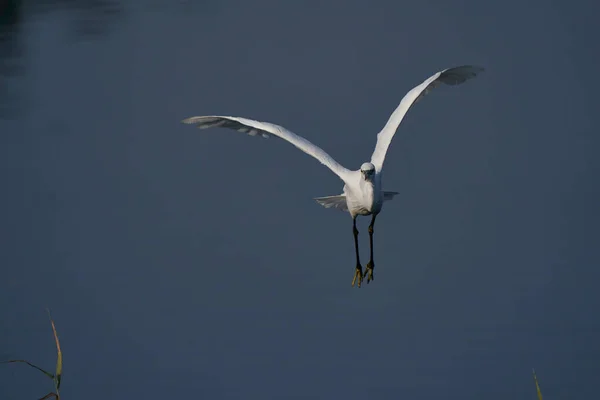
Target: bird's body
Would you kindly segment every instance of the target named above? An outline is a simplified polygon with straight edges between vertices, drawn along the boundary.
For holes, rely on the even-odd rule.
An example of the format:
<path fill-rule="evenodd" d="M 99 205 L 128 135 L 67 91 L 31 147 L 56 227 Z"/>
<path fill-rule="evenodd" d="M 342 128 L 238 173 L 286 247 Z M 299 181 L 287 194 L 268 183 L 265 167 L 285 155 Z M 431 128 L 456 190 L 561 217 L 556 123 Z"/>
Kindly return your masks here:
<path fill-rule="evenodd" d="M 377 214 L 381 211 L 383 204 L 383 192 L 381 188 L 381 179 L 375 179 L 372 181 L 366 181 L 359 178 L 352 185 L 344 184 L 344 192 L 350 215 L 353 217 L 357 215 L 367 216 L 373 214 Z"/>
<path fill-rule="evenodd" d="M 377 142 L 370 161 L 363 163 L 359 170 L 349 170 L 338 163 L 327 153 L 304 138 L 278 125 L 240 117 L 224 116 L 203 116 L 187 118 L 182 122 L 196 125 L 201 129 L 216 127 L 230 128 L 254 136 L 260 135 L 265 138 L 276 136 L 287 141 L 324 164 L 344 182 L 343 193 L 338 195 L 315 198 L 317 202 L 327 208 L 335 208 L 349 213 L 353 220 L 353 230 L 357 263 L 353 286 L 357 279 L 359 288 L 363 278 L 367 275 L 367 282 L 373 279 L 373 228 L 376 217 L 381 211 L 385 201 L 390 200 L 399 193 L 382 190 L 382 171 L 386 152 L 399 125 L 409 108 L 432 89 L 442 83 L 452 85 L 459 84 L 475 76 L 484 69 L 471 66 L 461 66 L 440 71 L 435 74 L 408 92 L 394 111 L 381 131 L 377 134 Z M 369 227 L 370 249 L 370 260 L 367 266 L 367 272 L 363 275 L 358 249 L 356 217 L 372 215 Z"/>
<path fill-rule="evenodd" d="M 343 195 L 346 201 L 346 207 L 352 218 L 358 215 L 367 216 L 373 214 L 378 214 L 382 209 L 384 198 L 384 193 L 382 189 L 381 174 L 374 172 L 371 180 L 365 180 L 361 171 L 354 171 L 345 182 L 343 189 Z"/>

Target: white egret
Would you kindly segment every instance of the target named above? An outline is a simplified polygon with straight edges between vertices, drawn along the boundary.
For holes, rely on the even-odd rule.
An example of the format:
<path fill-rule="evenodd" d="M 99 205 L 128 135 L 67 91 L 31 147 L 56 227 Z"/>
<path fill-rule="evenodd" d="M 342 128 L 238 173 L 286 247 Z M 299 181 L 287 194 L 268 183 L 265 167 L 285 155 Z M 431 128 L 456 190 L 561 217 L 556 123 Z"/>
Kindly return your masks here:
<path fill-rule="evenodd" d="M 196 125 L 200 129 L 216 127 L 230 128 L 254 136 L 259 135 L 265 138 L 276 136 L 289 142 L 301 150 L 315 158 L 330 169 L 344 182 L 343 193 L 339 195 L 315 198 L 317 202 L 327 208 L 335 208 L 349 213 L 353 221 L 353 231 L 356 259 L 356 266 L 352 286 L 357 282 L 359 288 L 365 276 L 368 283 L 374 279 L 373 238 L 373 230 L 376 217 L 381 211 L 384 202 L 393 198 L 398 192 L 383 191 L 381 175 L 387 150 L 398 127 L 410 107 L 433 89 L 442 83 L 450 85 L 460 84 L 482 72 L 483 68 L 468 65 L 446 69 L 436 73 L 408 92 L 401 101 L 377 136 L 377 142 L 370 161 L 362 164 L 360 169 L 352 171 L 342 166 L 323 150 L 302 137 L 280 126 L 271 123 L 258 121 L 240 117 L 226 116 L 197 116 L 184 119 L 183 123 Z M 372 215 L 368 230 L 370 242 L 370 258 L 364 274 L 360 261 L 358 245 L 358 231 L 356 227 L 356 219 L 358 215 Z"/>

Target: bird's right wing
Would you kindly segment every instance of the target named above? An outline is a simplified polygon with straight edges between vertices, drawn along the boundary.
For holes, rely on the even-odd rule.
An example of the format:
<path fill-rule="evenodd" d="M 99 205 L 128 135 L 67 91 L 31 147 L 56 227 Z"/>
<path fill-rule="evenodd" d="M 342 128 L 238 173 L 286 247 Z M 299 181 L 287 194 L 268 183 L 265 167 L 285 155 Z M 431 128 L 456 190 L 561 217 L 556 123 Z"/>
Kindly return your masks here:
<path fill-rule="evenodd" d="M 205 129 L 215 127 L 220 127 L 233 129 L 254 136 L 258 134 L 265 138 L 272 136 L 276 136 L 287 141 L 304 152 L 312 156 L 330 169 L 344 181 L 351 172 L 336 161 L 322 149 L 304 138 L 280 126 L 270 123 L 257 121 L 245 118 L 228 116 L 196 116 L 182 120 L 183 123 L 196 125 L 200 129 Z"/>
<path fill-rule="evenodd" d="M 442 83 L 449 85 L 458 85 L 474 77 L 485 69 L 475 66 L 466 65 L 457 67 L 445 69 L 436 73 L 417 86 L 410 90 L 403 98 L 395 110 L 389 118 L 386 124 L 377 136 L 377 143 L 371 158 L 371 162 L 376 168 L 378 172 L 382 170 L 387 150 L 399 125 L 410 108 L 414 104 L 426 95 L 434 88 L 438 86 Z"/>

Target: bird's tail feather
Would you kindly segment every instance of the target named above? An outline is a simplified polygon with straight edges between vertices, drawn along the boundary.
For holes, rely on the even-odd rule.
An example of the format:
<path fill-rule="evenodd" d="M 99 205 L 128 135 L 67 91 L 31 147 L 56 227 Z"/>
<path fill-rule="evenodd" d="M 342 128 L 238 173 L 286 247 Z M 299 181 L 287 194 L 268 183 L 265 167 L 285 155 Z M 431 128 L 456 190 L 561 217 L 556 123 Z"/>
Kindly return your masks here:
<path fill-rule="evenodd" d="M 387 201 L 392 200 L 395 195 L 399 194 L 398 192 L 388 191 L 384 191 L 384 201 Z"/>
<path fill-rule="evenodd" d="M 326 208 L 333 208 L 337 209 L 341 211 L 348 211 L 347 203 L 346 202 L 346 198 L 344 194 L 341 195 L 329 196 L 314 198 L 317 202 Z M 384 201 L 392 200 L 393 197 L 398 194 L 398 192 L 384 191 Z"/>
<path fill-rule="evenodd" d="M 343 211 L 348 211 L 345 195 L 340 195 L 330 196 L 314 198 L 317 202 L 326 208 L 334 208 Z"/>

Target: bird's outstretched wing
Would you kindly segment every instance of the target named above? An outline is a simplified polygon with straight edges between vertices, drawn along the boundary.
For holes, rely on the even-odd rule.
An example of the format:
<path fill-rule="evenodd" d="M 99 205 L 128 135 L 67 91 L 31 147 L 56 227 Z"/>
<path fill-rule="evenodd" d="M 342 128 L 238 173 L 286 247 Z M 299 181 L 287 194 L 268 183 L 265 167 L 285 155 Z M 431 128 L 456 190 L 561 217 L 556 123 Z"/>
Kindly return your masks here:
<path fill-rule="evenodd" d="M 387 150 L 398 127 L 405 115 L 413 104 L 417 102 L 434 88 L 438 86 L 442 83 L 450 85 L 455 85 L 460 84 L 482 72 L 484 69 L 480 67 L 467 65 L 446 69 L 438 72 L 430 77 L 419 85 L 415 87 L 406 94 L 388 120 L 386 124 L 378 134 L 376 146 L 371 158 L 371 163 L 376 167 L 377 171 L 381 171 L 385 158 Z"/>
<path fill-rule="evenodd" d="M 215 127 L 220 127 L 233 129 L 254 136 L 259 135 L 265 138 L 272 136 L 276 136 L 287 141 L 306 153 L 312 156 L 330 169 L 343 180 L 350 174 L 350 171 L 337 162 L 323 150 L 304 138 L 280 126 L 270 123 L 257 121 L 245 118 L 228 116 L 197 116 L 185 119 L 181 122 L 188 124 L 194 124 L 200 129 L 205 129 Z"/>

